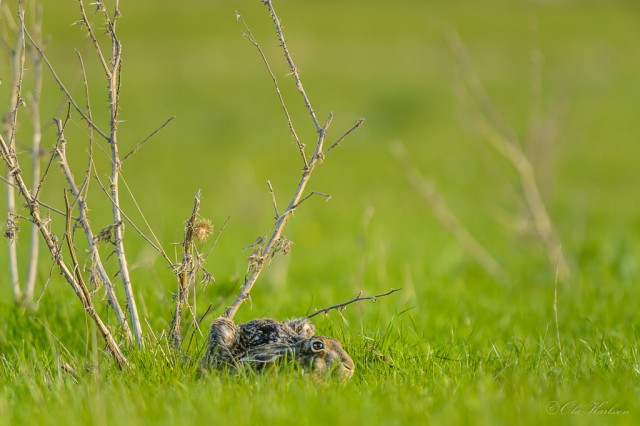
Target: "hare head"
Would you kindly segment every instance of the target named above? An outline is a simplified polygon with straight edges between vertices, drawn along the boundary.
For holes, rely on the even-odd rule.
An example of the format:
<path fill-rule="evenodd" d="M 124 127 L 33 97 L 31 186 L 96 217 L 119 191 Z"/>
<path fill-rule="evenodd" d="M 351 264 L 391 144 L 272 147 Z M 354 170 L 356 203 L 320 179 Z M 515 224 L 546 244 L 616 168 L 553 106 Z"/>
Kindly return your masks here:
<path fill-rule="evenodd" d="M 344 380 L 348 379 L 353 375 L 355 366 L 353 361 L 343 348 L 340 342 L 336 339 L 320 336 L 316 336 L 302 341 L 296 345 L 295 358 L 303 369 L 310 369 L 317 375 L 326 376 L 332 376 Z"/>

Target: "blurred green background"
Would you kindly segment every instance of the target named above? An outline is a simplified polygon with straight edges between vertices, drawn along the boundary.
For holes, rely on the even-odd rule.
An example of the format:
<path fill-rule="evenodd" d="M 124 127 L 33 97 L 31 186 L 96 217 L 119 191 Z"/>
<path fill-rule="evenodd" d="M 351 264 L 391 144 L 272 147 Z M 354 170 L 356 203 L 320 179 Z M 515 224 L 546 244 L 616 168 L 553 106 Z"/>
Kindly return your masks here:
<path fill-rule="evenodd" d="M 296 315 L 349 298 L 360 290 L 370 294 L 401 286 L 404 290 L 374 306 L 362 305 L 344 314 L 353 322 L 385 320 L 409 308 L 420 332 L 437 335 L 458 323 L 511 335 L 516 330 L 544 330 L 550 323 L 554 273 L 538 243 L 516 226 L 523 209 L 515 172 L 474 132 L 472 112 L 456 94 L 460 82 L 457 63 L 442 30 L 454 26 L 466 46 L 473 64 L 501 114 L 525 143 L 532 133 L 531 118 L 536 113 L 554 116 L 557 135 L 535 164 L 543 194 L 568 259 L 574 267 L 574 277 L 559 290 L 577 330 L 585 320 L 609 329 L 636 318 L 626 301 L 637 297 L 640 228 L 638 124 L 640 120 L 639 2 L 633 1 L 331 1 L 281 1 L 276 4 L 292 53 L 319 118 L 336 113 L 329 137 L 333 140 L 362 116 L 367 122 L 326 159 L 311 180 L 309 189 L 332 195 L 328 203 L 319 197 L 310 199 L 295 213 L 284 234 L 295 243 L 291 255 L 276 258 L 255 288 L 253 308 L 243 307 L 239 318 Z M 173 114 L 177 118 L 125 164 L 123 174 L 147 220 L 171 256 L 198 189 L 202 189 L 202 214 L 219 228 L 230 219 L 206 266 L 219 283 L 198 291 L 199 310 L 215 302 L 241 281 L 246 269 L 247 246 L 273 226 L 273 211 L 266 181 L 272 182 L 281 210 L 297 185 L 301 165 L 270 80 L 255 48 L 244 39 L 234 11 L 240 12 L 267 54 L 304 142 L 310 147 L 315 143 L 314 131 L 288 73 L 266 10 L 258 1 L 155 1 L 121 2 L 120 36 L 124 46 L 120 136 L 121 152 L 127 152 Z M 84 30 L 72 24 L 78 20 L 77 3 L 58 1 L 44 4 L 46 52 L 65 84 L 82 100 L 83 87 L 76 49 L 87 64 L 94 112 L 106 129 L 107 97 L 103 75 Z M 401 141 L 423 174 L 434 181 L 450 208 L 509 273 L 506 282 L 495 282 L 464 252 L 405 181 L 403 169 L 390 154 L 389 146 Z M 167 325 L 175 282 L 165 262 L 128 226 L 126 242 L 142 316 L 158 331 Z M 78 175 L 83 171 L 87 147 L 86 127 L 75 113 L 66 133 Z M 63 95 L 47 73 L 42 99 L 43 122 L 67 113 Z M 110 213 L 101 190 L 95 183 L 90 201 L 96 230 L 109 224 Z M 47 202 L 62 208 L 59 172 L 54 166 L 43 197 Z M 52 294 L 73 295 L 55 272 L 41 304 Z M 124 209 L 142 229 L 146 229 L 128 194 L 123 194 Z M 1 299 L 10 303 L 7 266 L 0 267 Z M 6 100 L 11 78 L 3 50 L 2 99 Z M 55 142 L 55 128 L 47 123 L 42 144 L 48 152 Z M 51 272 L 44 254 L 37 295 Z M 28 242 L 25 222 L 17 245 L 23 254 Z M 20 134 L 28 135 L 29 120 L 25 117 Z M 21 142 L 23 162 L 27 160 L 25 136 Z M 538 94 L 532 88 L 537 77 L 542 83 Z M 1 245 L 0 258 L 7 256 L 5 244 Z"/>

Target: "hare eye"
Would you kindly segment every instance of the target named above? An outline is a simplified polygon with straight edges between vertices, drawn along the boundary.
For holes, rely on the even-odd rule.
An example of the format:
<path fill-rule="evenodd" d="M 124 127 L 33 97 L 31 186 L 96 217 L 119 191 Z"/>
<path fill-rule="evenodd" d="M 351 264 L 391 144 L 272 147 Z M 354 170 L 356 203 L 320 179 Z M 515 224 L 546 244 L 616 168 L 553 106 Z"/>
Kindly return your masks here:
<path fill-rule="evenodd" d="M 319 351 L 323 349 L 324 349 L 324 344 L 320 341 L 314 341 L 312 344 L 312 349 L 315 351 Z"/>

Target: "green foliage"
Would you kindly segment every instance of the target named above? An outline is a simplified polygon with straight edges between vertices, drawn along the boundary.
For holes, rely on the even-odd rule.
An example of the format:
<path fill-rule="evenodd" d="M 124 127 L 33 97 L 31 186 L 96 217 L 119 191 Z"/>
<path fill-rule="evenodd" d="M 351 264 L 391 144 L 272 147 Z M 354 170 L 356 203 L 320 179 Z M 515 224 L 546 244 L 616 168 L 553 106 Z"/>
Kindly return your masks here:
<path fill-rule="evenodd" d="M 367 124 L 325 159 L 309 188 L 333 195 L 329 202 L 311 198 L 297 212 L 284 233 L 294 244 L 290 255 L 276 257 L 236 319 L 297 316 L 353 297 L 360 289 L 371 295 L 399 286 L 404 290 L 374 304 L 365 302 L 314 320 L 321 333 L 340 338 L 358 366 L 354 378 L 348 384 L 319 383 L 287 367 L 267 375 L 198 374 L 197 367 L 212 314 L 204 320 L 202 333 L 189 329 L 185 338 L 186 358 L 171 352 L 166 339 L 176 285 L 170 269 L 129 226 L 126 235 L 138 305 L 149 344 L 143 352 L 125 348 L 133 368 L 122 373 L 113 364 L 70 289 L 43 257 L 36 297 L 43 296 L 36 310 L 21 311 L 12 305 L 7 267 L 0 267 L 0 424 L 388 424 L 638 424 L 640 401 L 637 310 L 640 249 L 640 203 L 635 202 L 640 174 L 637 139 L 638 13 L 636 2 L 574 1 L 370 2 L 355 1 L 283 2 L 279 7 L 289 44 L 319 118 L 335 111 L 332 136 L 336 137 L 362 115 Z M 119 30 L 124 50 L 120 143 L 125 154 L 172 114 L 178 117 L 123 166 L 123 175 L 157 236 L 172 256 L 172 243 L 179 240 L 196 191 L 202 188 L 202 212 L 218 229 L 231 217 L 207 264 L 217 283 L 198 288 L 196 306 L 199 316 L 212 304 L 219 315 L 245 274 L 248 245 L 271 227 L 273 212 L 266 181 L 271 180 L 280 205 L 288 200 L 301 166 L 268 77 L 255 51 L 241 36 L 233 11 L 238 8 L 269 56 L 305 144 L 314 144 L 314 132 L 284 67 L 270 22 L 258 0 L 249 2 L 192 1 L 187 8 L 174 1 L 140 1 L 123 4 Z M 556 340 L 554 309 L 554 273 L 536 241 L 509 224 L 522 210 L 512 196 L 518 184 L 506 163 L 483 147 L 469 127 L 468 111 L 456 97 L 456 64 L 440 30 L 447 23 L 456 26 L 489 93 L 516 133 L 526 142 L 531 108 L 537 101 L 531 93 L 531 51 L 543 53 L 541 110 L 548 113 L 561 104 L 556 145 L 540 167 L 543 194 L 575 273 L 571 280 L 558 283 L 558 318 L 561 349 Z M 425 175 L 433 178 L 451 209 L 506 270 L 510 278 L 498 283 L 485 274 L 443 229 L 404 180 L 403 171 L 390 157 L 388 146 L 400 139 Z M 75 1 L 44 9 L 44 33 L 52 35 L 45 48 L 63 79 L 80 98 L 83 90 L 74 48 L 79 49 L 87 64 L 96 119 L 106 124 L 104 88 L 94 54 L 77 21 Z M 77 115 L 66 133 L 75 166 L 85 167 L 86 127 Z M 59 89 L 46 78 L 42 99 L 44 120 L 67 113 Z M 95 229 L 110 224 L 108 202 L 96 185 L 90 199 Z M 0 99 L 7 99 L 9 72 L 2 49 Z M 55 141 L 55 128 L 45 126 L 42 145 L 50 152 Z M 23 221 L 17 245 L 21 254 L 27 253 L 28 227 Z M 122 206 L 138 224 L 143 223 L 127 194 Z M 61 193 L 45 191 L 44 202 L 61 207 Z M 103 302 L 100 311 L 114 325 Z M 54 187 L 57 169 L 52 168 L 50 186 Z M 30 125 L 24 114 L 20 133 Z"/>

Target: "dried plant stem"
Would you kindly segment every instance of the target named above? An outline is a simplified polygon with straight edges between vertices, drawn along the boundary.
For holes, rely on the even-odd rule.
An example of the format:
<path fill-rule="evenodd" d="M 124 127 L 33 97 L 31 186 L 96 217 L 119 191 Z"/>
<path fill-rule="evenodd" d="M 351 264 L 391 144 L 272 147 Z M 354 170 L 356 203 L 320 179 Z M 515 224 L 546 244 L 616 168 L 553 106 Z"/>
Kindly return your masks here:
<path fill-rule="evenodd" d="M 82 272 L 76 255 L 71 232 L 71 208 L 66 191 L 64 195 L 67 212 L 67 216 L 65 236 L 67 243 L 69 252 L 72 259 L 76 280 L 73 286 L 76 293 L 81 300 L 85 310 L 93 320 L 106 343 L 108 348 L 114 357 L 119 367 L 124 367 L 128 362 L 120 350 L 111 333 L 98 314 L 95 309 L 92 296 L 87 287 L 82 276 Z M 59 252 L 60 261 L 62 262 L 62 256 Z"/>
<path fill-rule="evenodd" d="M 181 323 L 183 308 L 188 299 L 189 291 L 189 286 L 197 269 L 194 266 L 194 255 L 192 251 L 195 237 L 194 228 L 197 219 L 200 206 L 200 190 L 195 197 L 192 213 L 185 226 L 185 234 L 181 245 L 183 254 L 182 260 L 179 267 L 178 274 L 178 292 L 176 300 L 176 306 L 171 326 L 171 335 L 174 346 L 178 348 L 181 342 Z"/>
<path fill-rule="evenodd" d="M 12 152 L 15 156 L 15 136 L 18 118 L 18 110 L 23 101 L 21 96 L 25 65 L 25 60 L 26 52 L 24 26 L 21 26 L 18 31 L 16 45 L 11 54 L 13 80 L 11 85 L 12 89 L 9 102 L 10 108 L 8 135 L 8 145 Z M 15 238 L 8 238 L 8 250 L 10 278 L 15 302 L 22 304 L 25 302 L 20 283 L 17 251 L 17 247 L 15 243 Z M 6 179 L 9 184 L 7 188 L 7 223 L 13 225 L 16 214 L 16 198 L 15 189 L 13 185 L 14 180 L 10 170 L 8 170 Z M 19 2 L 19 15 L 22 19 L 24 15 L 24 3 Z"/>
<path fill-rule="evenodd" d="M 58 238 L 48 229 L 48 220 L 43 219 L 39 210 L 39 205 L 32 196 L 23 178 L 15 153 L 0 134 L 0 154 L 15 182 L 22 197 L 25 202 L 33 221 L 37 226 L 48 249 L 52 255 L 53 261 L 58 267 L 61 273 L 72 288 L 82 303 L 85 310 L 89 315 L 97 326 L 105 341 L 108 349 L 114 357 L 118 366 L 123 367 L 128 363 L 110 332 L 95 310 L 90 298 L 86 298 L 86 291 L 82 289 L 75 275 L 64 260 L 60 249 L 57 244 Z"/>
<path fill-rule="evenodd" d="M 79 215 L 79 222 L 87 238 L 91 260 L 100 280 L 104 284 L 109 302 L 115 314 L 116 319 L 122 328 L 127 341 L 131 342 L 133 338 L 131 331 L 125 315 L 116 296 L 115 289 L 101 259 L 98 248 L 98 242 L 89 223 L 87 203 L 85 198 L 82 194 L 81 188 L 77 186 L 66 157 L 66 141 L 64 135 L 63 123 L 57 119 L 55 120 L 58 130 L 58 142 L 56 146 L 56 152 L 60 160 L 60 164 L 70 189 L 76 199 Z M 89 183 L 86 179 L 83 185 Z"/>
<path fill-rule="evenodd" d="M 124 288 L 131 324 L 132 331 L 138 346 L 143 346 L 142 331 L 135 298 L 133 291 L 124 244 L 124 223 L 121 214 L 119 195 L 119 175 L 121 167 L 121 162 L 119 154 L 118 133 L 119 95 L 122 58 L 122 46 L 116 34 L 116 24 L 119 13 L 117 0 L 114 7 L 113 18 L 110 18 L 103 3 L 98 2 L 99 9 L 103 10 L 107 26 L 107 32 L 111 41 L 111 56 L 108 64 L 85 12 L 83 1 L 79 0 L 79 4 L 83 23 L 93 44 L 105 72 L 108 85 L 109 106 L 110 114 L 110 132 L 107 138 L 111 149 L 110 197 L 112 206 L 114 245 L 119 265 L 119 274 Z"/>
<path fill-rule="evenodd" d="M 53 66 L 44 53 L 42 49 L 36 42 L 27 29 L 25 30 L 25 34 L 46 65 L 54 79 L 73 107 L 88 124 L 90 127 L 106 140 L 109 140 L 109 135 L 100 129 L 90 116 L 85 113 L 85 112 L 75 100 L 70 92 L 57 74 Z"/>
<path fill-rule="evenodd" d="M 41 132 L 40 109 L 40 96 L 42 88 L 42 63 L 41 59 L 36 53 L 30 56 L 33 65 L 34 81 L 33 93 L 30 103 L 33 130 L 32 135 L 32 182 L 39 182 L 40 178 L 40 150 Z M 25 296 L 27 303 L 33 300 L 38 269 L 39 245 L 39 236 L 37 226 L 31 223 L 30 246 L 30 251 Z M 35 11 L 35 18 L 33 26 L 34 37 L 40 43 L 42 39 L 42 6 L 36 6 Z M 34 186 L 31 191 L 35 199 L 37 190 Z"/>
<path fill-rule="evenodd" d="M 283 97 L 277 80 L 273 72 L 264 52 L 250 30 L 248 26 L 240 14 L 237 12 L 237 17 L 242 23 L 245 28 L 244 36 L 256 47 L 265 65 L 274 85 L 275 90 L 284 113 L 291 133 L 301 155 L 305 167 L 309 166 L 305 151 L 305 147 L 302 143 L 296 131 L 290 114 Z"/>
<path fill-rule="evenodd" d="M 356 297 L 346 302 L 334 305 L 318 310 L 313 313 L 306 316 L 305 318 L 309 319 L 320 314 L 326 313 L 332 310 L 343 310 L 349 305 L 360 301 L 369 300 L 374 303 L 378 300 L 376 299 L 387 296 L 401 290 L 393 288 L 385 293 L 372 296 L 362 296 L 362 291 L 360 291 Z"/>
<path fill-rule="evenodd" d="M 334 115 L 330 115 L 320 133 L 318 139 L 315 152 L 309 162 L 308 167 L 304 169 L 295 192 L 288 206 L 285 210 L 277 219 L 271 234 L 265 245 L 261 248 L 252 265 L 251 272 L 245 280 L 240 292 L 232 305 L 225 311 L 224 316 L 229 318 L 233 318 L 237 312 L 241 304 L 248 299 L 250 291 L 264 268 L 266 261 L 273 253 L 278 244 L 287 221 L 301 202 L 306 187 L 313 171 L 318 163 L 324 158 L 323 145 L 325 140 L 326 132 Z M 363 120 L 358 120 L 352 128 L 359 127 L 363 122 Z"/>
<path fill-rule="evenodd" d="M 492 103 L 478 76 L 474 71 L 465 48 L 462 42 L 454 31 L 447 31 L 446 35 L 452 50 L 457 57 L 465 84 L 471 96 L 478 105 L 482 115 L 478 120 L 480 129 L 491 147 L 508 161 L 517 172 L 525 201 L 532 219 L 537 235 L 545 250 L 550 265 L 557 265 L 560 279 L 570 278 L 571 272 L 569 265 L 560 248 L 561 244 L 553 226 L 545 204 L 538 187 L 534 168 L 522 149 L 520 142 L 515 134 L 504 121 Z"/>
<path fill-rule="evenodd" d="M 557 262 L 559 277 L 564 280 L 570 277 L 570 268 L 561 250 L 561 244 L 555 232 L 550 218 L 539 190 L 533 167 L 524 154 L 517 145 L 510 143 L 492 127 L 482 124 L 482 128 L 489 143 L 499 152 L 507 158 L 518 173 L 521 187 L 538 236 L 545 249 L 549 263 L 553 265 Z"/>
<path fill-rule="evenodd" d="M 321 133 L 324 129 L 317 118 L 313 108 L 304 88 L 300 77 L 299 70 L 295 65 L 286 43 L 282 27 L 279 19 L 276 13 L 271 0 L 264 0 L 265 5 L 267 6 L 272 19 L 276 27 L 276 30 L 279 41 L 292 74 L 294 76 L 296 87 L 303 98 L 306 107 L 318 133 Z"/>
<path fill-rule="evenodd" d="M 295 65 L 286 43 L 280 21 L 276 14 L 271 0 L 263 0 L 264 4 L 268 7 L 270 15 L 276 27 L 276 33 L 290 70 L 294 77 L 296 86 L 302 97 L 305 105 L 317 131 L 317 139 L 313 155 L 308 161 L 304 150 L 304 146 L 295 133 L 288 110 L 280 93 L 278 84 L 261 49 L 244 22 L 246 31 L 245 35 L 258 49 L 270 75 L 274 81 L 277 93 L 298 148 L 301 152 L 303 161 L 303 171 L 295 191 L 287 207 L 282 214 L 278 215 L 273 188 L 269 184 L 274 203 L 274 209 L 276 213 L 276 223 L 264 245 L 256 245 L 254 252 L 250 258 L 249 272 L 239 293 L 232 305 L 222 315 L 232 319 L 242 304 L 249 298 L 250 292 L 267 262 L 282 246 L 281 240 L 283 231 L 289 218 L 300 204 L 309 197 L 304 196 L 306 187 L 315 168 L 325 157 L 324 145 L 328 129 L 334 116 L 330 113 L 324 125 L 320 124 L 303 86 L 298 69 Z M 364 122 L 360 119 L 329 148 L 334 148 L 349 134 Z"/>
<path fill-rule="evenodd" d="M 404 168 L 406 179 L 413 188 L 423 199 L 428 205 L 436 218 L 444 228 L 448 232 L 455 238 L 465 252 L 475 259 L 482 268 L 490 275 L 498 280 L 503 280 L 505 276 L 505 272 L 499 263 L 491 255 L 473 236 L 454 214 L 450 211 L 445 202 L 440 196 L 435 188 L 434 184 L 425 180 L 415 165 L 411 163 L 409 156 L 401 142 L 392 147 L 392 153 L 402 164 Z"/>

